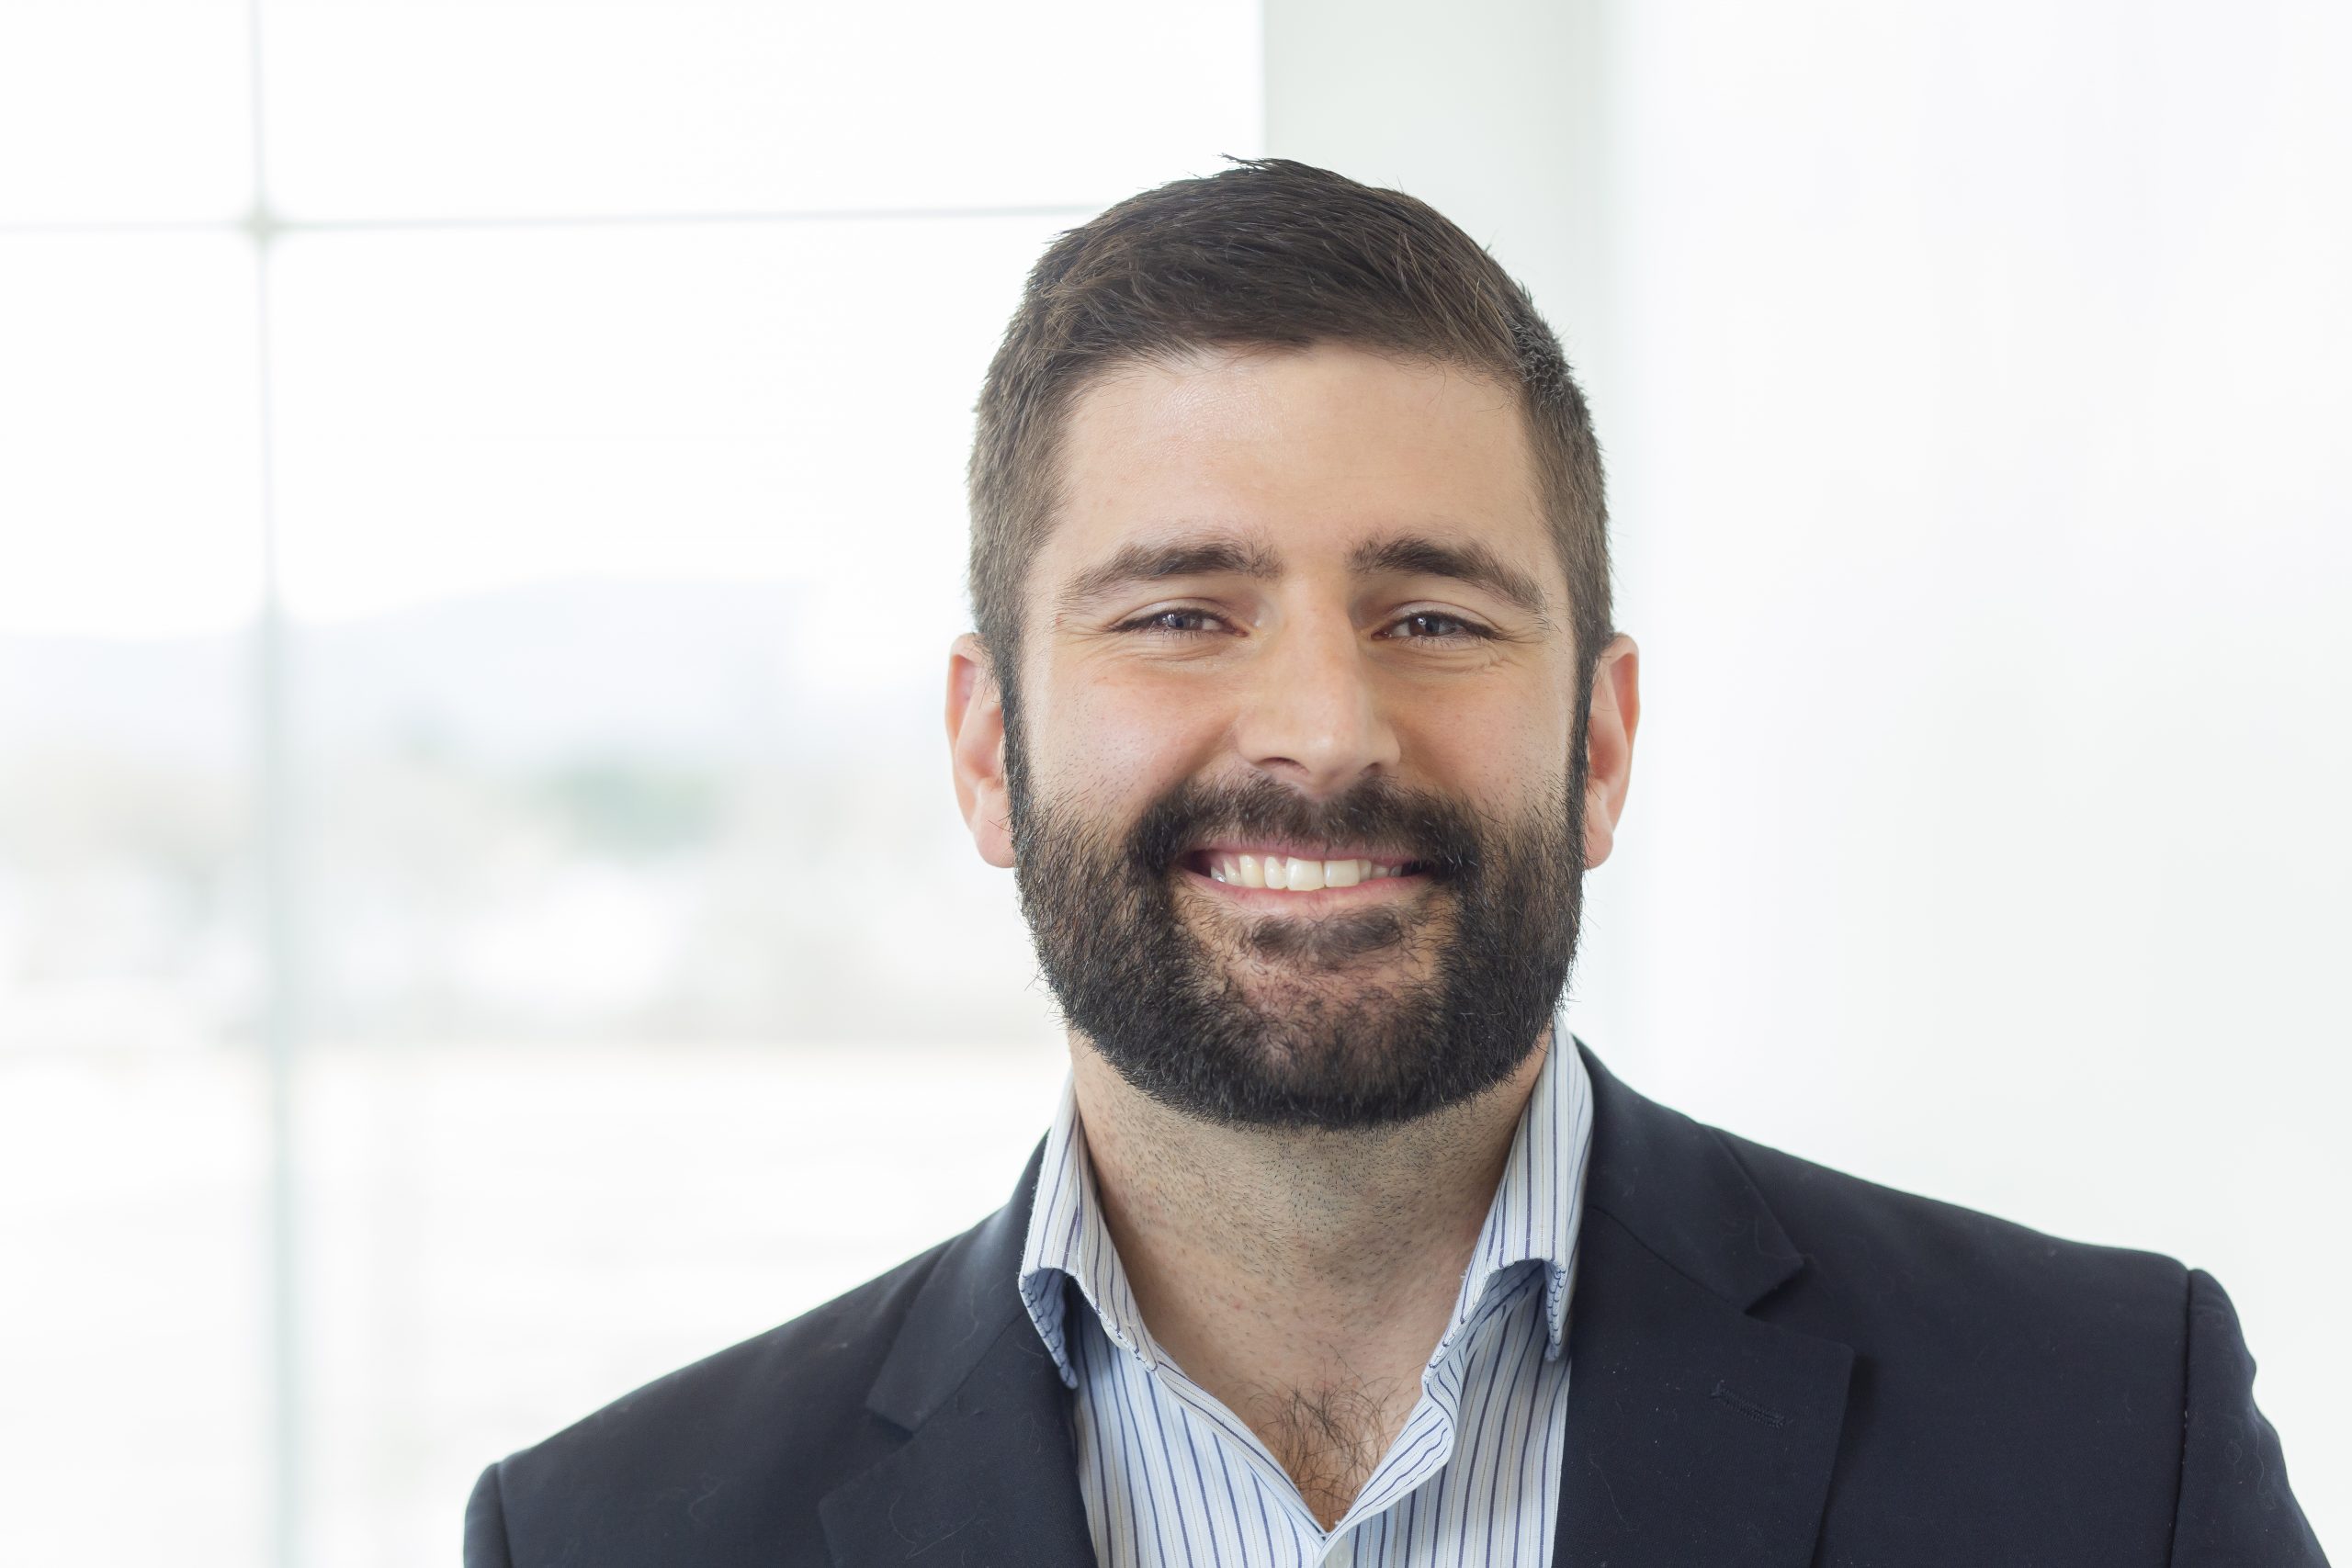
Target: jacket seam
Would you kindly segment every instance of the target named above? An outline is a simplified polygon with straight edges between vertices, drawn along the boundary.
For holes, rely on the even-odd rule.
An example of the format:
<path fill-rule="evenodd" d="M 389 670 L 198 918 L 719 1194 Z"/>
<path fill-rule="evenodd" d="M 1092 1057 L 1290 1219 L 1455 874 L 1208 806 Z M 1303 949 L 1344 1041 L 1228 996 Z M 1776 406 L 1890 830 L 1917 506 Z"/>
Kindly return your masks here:
<path fill-rule="evenodd" d="M 2181 1507 L 2185 1497 L 2189 1432 L 2188 1407 L 2193 1395 L 2194 1349 L 2196 1325 L 2197 1269 L 2187 1270 L 2184 1284 L 2180 1391 L 2179 1440 L 2174 1473 L 2174 1503 L 2165 1560 L 2168 1567 L 2177 1560 Z"/>

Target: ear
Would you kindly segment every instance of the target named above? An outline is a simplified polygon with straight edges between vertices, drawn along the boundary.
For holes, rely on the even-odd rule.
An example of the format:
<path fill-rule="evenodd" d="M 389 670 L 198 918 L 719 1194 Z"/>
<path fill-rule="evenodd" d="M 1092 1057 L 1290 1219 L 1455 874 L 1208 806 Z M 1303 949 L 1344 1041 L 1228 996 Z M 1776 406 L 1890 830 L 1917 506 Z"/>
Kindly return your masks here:
<path fill-rule="evenodd" d="M 1630 638 L 1619 634 L 1603 649 L 1596 669 L 1585 740 L 1588 764 L 1584 820 L 1585 861 L 1589 868 L 1604 863 L 1613 847 L 1614 830 L 1626 800 L 1634 736 L 1640 714 L 1637 649 Z"/>
<path fill-rule="evenodd" d="M 984 861 L 1001 869 L 1013 865 L 1008 792 L 1005 785 L 1003 716 L 1001 694 L 988 651 L 977 634 L 959 635 L 951 648 L 946 696 L 945 718 L 955 786 L 960 808 Z"/>

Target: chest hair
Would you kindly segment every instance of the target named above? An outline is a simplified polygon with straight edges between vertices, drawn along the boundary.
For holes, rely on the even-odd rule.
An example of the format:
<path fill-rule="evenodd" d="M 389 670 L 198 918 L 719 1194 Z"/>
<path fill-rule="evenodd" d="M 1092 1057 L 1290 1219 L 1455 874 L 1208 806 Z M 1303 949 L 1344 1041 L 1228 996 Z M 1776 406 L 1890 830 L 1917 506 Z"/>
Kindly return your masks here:
<path fill-rule="evenodd" d="M 1414 1403 L 1398 1385 L 1348 1382 L 1309 1389 L 1267 1391 L 1239 1413 L 1291 1477 L 1311 1513 L 1327 1531 L 1343 1517 L 1400 1430 Z"/>

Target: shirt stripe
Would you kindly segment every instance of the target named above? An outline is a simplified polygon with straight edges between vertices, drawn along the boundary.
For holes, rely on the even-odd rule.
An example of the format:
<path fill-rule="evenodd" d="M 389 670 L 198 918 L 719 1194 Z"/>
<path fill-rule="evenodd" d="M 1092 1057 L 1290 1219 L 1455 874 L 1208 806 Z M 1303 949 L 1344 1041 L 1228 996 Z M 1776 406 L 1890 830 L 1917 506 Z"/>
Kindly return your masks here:
<path fill-rule="evenodd" d="M 1031 1319 L 1073 1395 L 1080 1488 L 1100 1568 L 1185 1568 L 1204 1564 L 1326 1568 L 1548 1568 L 1554 1548 L 1568 1390 L 1566 1337 L 1591 1127 L 1590 1079 L 1561 1020 L 1555 1020 L 1551 1047 L 1537 1076 L 1448 1323 L 1422 1373 L 1419 1399 L 1345 1516 L 1327 1533 L 1266 1446 L 1221 1402 L 1191 1381 L 1148 1335 L 1104 1222 L 1072 1085 L 1067 1081 L 1047 1140 L 1018 1283 Z"/>

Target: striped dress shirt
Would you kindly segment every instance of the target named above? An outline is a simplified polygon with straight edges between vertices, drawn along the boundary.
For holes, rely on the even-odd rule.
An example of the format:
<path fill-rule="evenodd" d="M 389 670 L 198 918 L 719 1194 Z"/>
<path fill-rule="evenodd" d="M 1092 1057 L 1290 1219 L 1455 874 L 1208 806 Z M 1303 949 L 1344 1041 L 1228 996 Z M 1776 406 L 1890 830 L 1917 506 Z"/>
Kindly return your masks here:
<path fill-rule="evenodd" d="M 1078 1479 L 1099 1568 L 1193 1568 L 1204 1564 L 1284 1568 L 1448 1568 L 1465 1564 L 1550 1568 L 1554 1545 L 1570 1370 L 1565 1349 L 1591 1124 L 1590 1080 L 1564 1025 L 1555 1020 L 1552 1048 L 1539 1072 L 1448 1324 L 1424 1370 L 1417 1404 L 1343 1517 L 1324 1531 L 1286 1472 L 1251 1430 L 1171 1361 L 1146 1329 L 1104 1221 L 1072 1089 L 1068 1082 L 1046 1148 L 1021 1266 L 1020 1289 L 1036 1329 L 1073 1393 Z"/>

